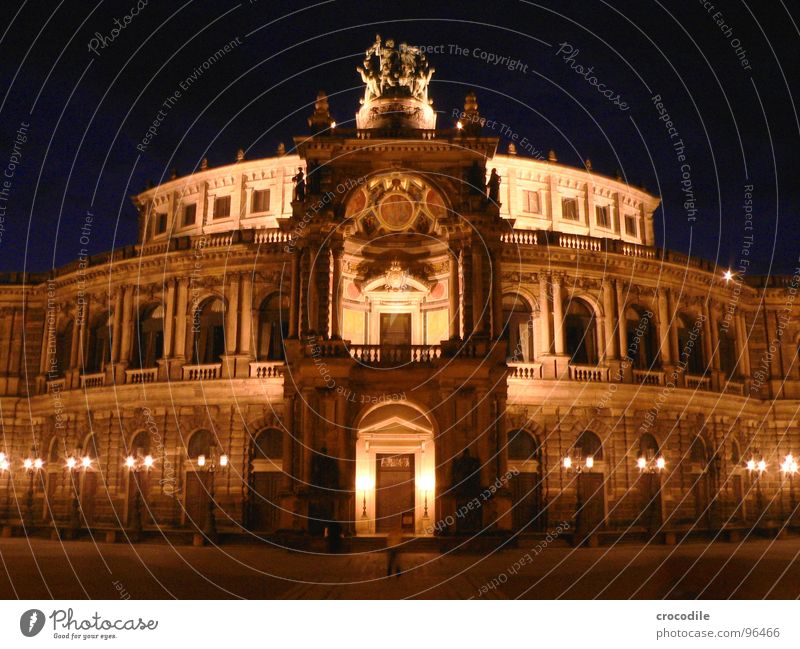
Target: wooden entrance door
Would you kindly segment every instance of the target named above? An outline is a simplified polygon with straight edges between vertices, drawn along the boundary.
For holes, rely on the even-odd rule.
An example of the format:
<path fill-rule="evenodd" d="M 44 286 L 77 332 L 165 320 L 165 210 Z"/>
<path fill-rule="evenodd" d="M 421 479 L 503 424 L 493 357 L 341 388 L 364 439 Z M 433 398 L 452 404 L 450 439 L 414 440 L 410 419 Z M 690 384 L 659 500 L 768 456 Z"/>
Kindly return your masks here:
<path fill-rule="evenodd" d="M 282 474 L 278 472 L 253 472 L 252 477 L 251 488 L 250 525 L 252 530 L 263 532 L 276 530 L 279 523 L 279 511 L 277 497 Z"/>
<path fill-rule="evenodd" d="M 544 516 L 541 512 L 541 483 L 538 473 L 521 472 L 511 480 L 512 495 L 514 500 L 513 517 L 514 529 L 529 532 L 544 530 Z"/>
<path fill-rule="evenodd" d="M 734 509 L 732 517 L 733 521 L 741 523 L 746 519 L 745 500 L 744 496 L 743 479 L 741 475 L 732 476 L 733 505 Z"/>
<path fill-rule="evenodd" d="M 600 473 L 581 473 L 578 480 L 579 499 L 583 509 L 579 513 L 578 518 L 581 533 L 589 533 L 601 529 L 605 516 L 604 481 L 604 476 Z"/>
<path fill-rule="evenodd" d="M 707 473 L 692 476 L 695 480 L 692 489 L 694 499 L 695 515 L 695 524 L 702 526 L 709 524 L 710 518 L 708 478 Z"/>
<path fill-rule="evenodd" d="M 378 454 L 376 458 L 376 532 L 386 532 L 401 527 L 403 531 L 414 531 L 415 500 L 414 454 L 401 454 L 397 455 L 383 454 Z"/>
<path fill-rule="evenodd" d="M 639 478 L 641 499 L 641 512 L 639 524 L 652 531 L 657 529 L 661 524 L 661 498 L 660 485 L 661 475 L 654 473 L 645 473 Z"/>
<path fill-rule="evenodd" d="M 185 499 L 186 517 L 185 521 L 186 525 L 194 526 L 201 530 L 205 524 L 208 510 L 209 492 L 208 494 L 209 472 L 193 472 L 186 473 L 186 494 Z"/>
<path fill-rule="evenodd" d="M 149 513 L 147 503 L 148 486 L 149 480 L 147 473 L 139 473 L 133 472 L 129 475 L 128 488 L 128 500 L 127 519 L 128 525 L 132 525 L 134 520 L 136 499 L 138 493 L 140 509 L 141 519 L 142 524 L 147 524 L 149 520 Z"/>
<path fill-rule="evenodd" d="M 94 472 L 86 472 L 83 476 L 80 496 L 80 500 L 83 520 L 82 522 L 88 527 L 94 523 L 97 491 L 97 478 L 98 474 Z"/>

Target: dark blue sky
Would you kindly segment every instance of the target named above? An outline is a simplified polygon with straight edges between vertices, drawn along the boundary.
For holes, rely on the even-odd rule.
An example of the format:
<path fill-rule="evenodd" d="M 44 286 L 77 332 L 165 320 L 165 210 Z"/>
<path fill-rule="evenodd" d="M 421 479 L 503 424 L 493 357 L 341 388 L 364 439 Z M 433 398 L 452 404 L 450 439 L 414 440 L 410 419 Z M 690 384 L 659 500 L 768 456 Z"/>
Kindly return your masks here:
<path fill-rule="evenodd" d="M 278 143 L 307 132 L 306 120 L 318 88 L 329 91 L 333 116 L 343 125 L 352 120 L 363 90 L 355 69 L 377 33 L 413 44 L 442 45 L 442 53 L 429 55 L 436 70 L 430 92 L 442 126 L 452 126 L 452 111 L 475 88 L 483 115 L 509 125 L 506 131 L 495 130 L 504 153 L 511 131 L 528 139 L 538 151 L 557 150 L 559 161 L 575 165 L 588 156 L 597 172 L 621 175 L 664 198 L 655 222 L 658 244 L 712 259 L 724 267 L 737 264 L 745 235 L 753 234 L 752 273 L 792 272 L 798 256 L 798 82 L 800 78 L 798 8 L 790 15 L 779 0 L 768 3 L 719 1 L 719 10 L 697 0 L 677 3 L 572 1 L 546 2 L 323 2 L 316 6 L 299 2 L 149 2 L 134 16 L 137 0 L 96 3 L 39 1 L 0 7 L 0 48 L 0 174 L 18 160 L 0 203 L 5 212 L 0 249 L 1 269 L 41 271 L 77 258 L 85 213 L 95 214 L 88 249 L 93 253 L 136 242 L 136 215 L 129 198 L 151 179 L 157 183 L 174 167 L 185 175 L 206 155 L 212 166 L 233 162 L 237 148 L 244 147 L 249 158 L 273 155 Z M 163 104 L 217 49 L 239 38 L 229 53 L 200 74 L 168 110 Z M 651 97 L 659 94 L 685 147 L 686 160 L 681 163 Z M 623 112 L 572 68 L 593 66 L 592 75 L 629 105 Z M 744 185 L 753 184 L 754 231 L 744 231 Z M 689 221 L 681 182 L 687 171 L 697 210 L 695 222 Z M 480 52 L 520 60 L 524 70 L 489 64 Z M 136 148 L 154 120 L 160 124 L 143 154 Z M 580 51 L 570 60 L 558 52 L 561 42 Z M 112 39 L 115 19 L 126 26 Z M 89 52 L 92 37 L 106 45 Z M 27 123 L 26 143 L 16 133 Z M 736 54 L 745 50 L 749 71 Z"/>

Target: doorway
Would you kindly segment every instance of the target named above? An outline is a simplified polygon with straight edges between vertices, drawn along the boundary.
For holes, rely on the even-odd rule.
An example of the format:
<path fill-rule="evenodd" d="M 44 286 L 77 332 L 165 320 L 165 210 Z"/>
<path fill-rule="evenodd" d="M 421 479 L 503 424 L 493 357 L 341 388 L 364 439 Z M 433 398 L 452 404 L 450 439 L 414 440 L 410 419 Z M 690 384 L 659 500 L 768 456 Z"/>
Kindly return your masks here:
<path fill-rule="evenodd" d="M 259 471 L 252 474 L 251 485 L 252 491 L 250 513 L 250 521 L 251 529 L 258 532 L 268 532 L 277 529 L 279 521 L 278 495 L 282 473 L 271 471 Z"/>
<path fill-rule="evenodd" d="M 605 516 L 604 483 L 604 477 L 602 473 L 581 473 L 578 477 L 578 483 L 579 499 L 582 504 L 582 510 L 578 514 L 580 532 L 585 533 L 595 532 L 602 528 Z"/>
<path fill-rule="evenodd" d="M 380 313 L 380 346 L 407 346 L 411 344 L 411 313 Z"/>
<path fill-rule="evenodd" d="M 400 528 L 405 532 L 414 532 L 415 516 L 415 467 L 413 454 L 376 454 L 376 519 L 376 530 L 380 533 Z"/>
<path fill-rule="evenodd" d="M 208 509 L 208 503 L 210 496 L 208 491 L 209 479 L 208 480 L 209 472 L 206 471 L 202 472 L 191 471 L 186 473 L 186 482 L 185 521 L 187 525 L 192 525 L 201 530 L 205 525 Z"/>

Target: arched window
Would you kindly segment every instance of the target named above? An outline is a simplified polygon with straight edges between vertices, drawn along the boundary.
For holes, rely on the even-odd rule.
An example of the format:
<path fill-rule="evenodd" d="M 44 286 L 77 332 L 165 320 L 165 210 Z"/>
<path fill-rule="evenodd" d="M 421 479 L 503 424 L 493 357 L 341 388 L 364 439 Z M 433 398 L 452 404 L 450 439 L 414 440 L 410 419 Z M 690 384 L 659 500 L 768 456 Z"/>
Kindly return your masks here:
<path fill-rule="evenodd" d="M 720 366 L 721 370 L 727 378 L 733 378 L 737 373 L 737 355 L 735 339 L 730 331 L 729 327 L 724 327 L 722 323 L 718 326 L 718 334 L 719 344 L 718 351 Z"/>
<path fill-rule="evenodd" d="M 199 429 L 191 437 L 188 444 L 187 452 L 189 459 L 196 459 L 199 455 L 203 455 L 209 458 L 212 446 L 215 446 L 213 436 L 211 432 L 205 429 Z"/>
<path fill-rule="evenodd" d="M 220 357 L 225 353 L 224 330 L 224 306 L 222 300 L 218 298 L 209 298 L 201 304 L 194 314 L 192 325 L 194 337 L 193 364 L 210 364 L 220 362 Z"/>
<path fill-rule="evenodd" d="M 287 296 L 276 293 L 262 301 L 259 311 L 258 324 L 257 356 L 259 360 L 281 360 L 285 358 L 283 342 L 288 335 L 289 325 L 289 300 Z"/>
<path fill-rule="evenodd" d="M 102 371 L 107 363 L 110 361 L 110 340 L 109 319 L 107 314 L 97 320 L 90 329 L 88 343 L 86 351 L 86 361 L 84 367 L 85 373 L 96 373 Z"/>
<path fill-rule="evenodd" d="M 653 460 L 658 454 L 658 445 L 654 437 L 650 433 L 645 433 L 640 437 L 639 452 L 639 457 L 644 458 L 649 462 Z"/>
<path fill-rule="evenodd" d="M 689 452 L 689 458 L 691 462 L 698 463 L 705 465 L 707 461 L 707 457 L 705 444 L 701 438 L 698 436 L 693 439 Z"/>
<path fill-rule="evenodd" d="M 741 457 L 740 446 L 736 440 L 732 440 L 731 445 L 731 463 L 735 466 L 741 464 Z"/>
<path fill-rule="evenodd" d="M 652 312 L 637 305 L 631 305 L 625 311 L 626 321 L 627 347 L 624 353 L 633 368 L 644 370 L 655 366 L 657 362 L 658 341 L 656 335 L 656 326 L 652 319 Z"/>
<path fill-rule="evenodd" d="M 532 322 L 532 310 L 528 302 L 517 294 L 508 294 L 503 297 L 503 336 L 507 343 L 507 357 L 508 361 L 529 362 L 533 360 L 533 348 L 534 340 Z"/>
<path fill-rule="evenodd" d="M 579 299 L 571 299 L 566 310 L 564 325 L 567 352 L 571 357 L 573 363 L 596 365 L 598 361 L 596 326 L 594 314 L 590 307 L 583 301 Z"/>
<path fill-rule="evenodd" d="M 91 434 L 84 440 L 83 456 L 89 456 L 94 463 L 101 457 L 98 440 L 96 434 Z"/>
<path fill-rule="evenodd" d="M 539 445 L 535 437 L 525 430 L 520 429 L 510 432 L 508 436 L 508 459 L 518 461 L 538 460 L 540 450 Z"/>
<path fill-rule="evenodd" d="M 149 368 L 156 367 L 157 361 L 163 357 L 163 345 L 164 311 L 162 305 L 151 305 L 140 310 L 135 324 L 134 353 L 130 363 L 136 368 Z"/>
<path fill-rule="evenodd" d="M 71 368 L 71 350 L 74 326 L 74 322 L 71 318 L 56 336 L 56 361 L 55 365 L 59 376 L 63 375 L 67 369 Z"/>
<path fill-rule="evenodd" d="M 56 468 L 61 462 L 63 445 L 63 441 L 57 436 L 51 440 L 47 457 L 47 462 L 48 468 Z"/>
<path fill-rule="evenodd" d="M 131 443 L 130 452 L 132 454 L 138 454 L 143 456 L 149 454 L 150 450 L 150 439 L 147 431 L 141 431 L 136 434 Z"/>
<path fill-rule="evenodd" d="M 283 456 L 283 436 L 281 431 L 276 429 L 265 429 L 258 433 L 253 444 L 253 459 L 263 459 L 280 460 Z"/>
<path fill-rule="evenodd" d="M 591 431 L 585 429 L 581 434 L 576 441 L 574 447 L 576 452 L 580 457 L 585 458 L 589 456 L 593 457 L 595 461 L 603 460 L 603 453 L 602 444 L 599 437 Z"/>
<path fill-rule="evenodd" d="M 706 366 L 703 348 L 702 323 L 698 321 L 693 321 L 684 314 L 679 314 L 677 319 L 678 331 L 679 361 L 686 364 L 688 374 L 700 375 L 705 372 Z"/>

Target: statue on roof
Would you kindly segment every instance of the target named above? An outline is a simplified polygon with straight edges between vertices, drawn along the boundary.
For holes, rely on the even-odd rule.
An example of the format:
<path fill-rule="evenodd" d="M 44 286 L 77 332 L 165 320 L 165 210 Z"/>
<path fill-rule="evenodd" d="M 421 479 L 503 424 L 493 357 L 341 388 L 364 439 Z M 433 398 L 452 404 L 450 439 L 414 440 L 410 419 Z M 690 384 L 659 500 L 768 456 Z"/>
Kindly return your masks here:
<path fill-rule="evenodd" d="M 424 53 L 417 47 L 402 43 L 396 49 L 394 39 L 388 39 L 383 43 L 381 37 L 377 34 L 375 42 L 366 52 L 363 65 L 356 68 L 365 84 L 363 104 L 380 97 L 411 97 L 428 104 L 428 87 L 434 71 Z"/>

